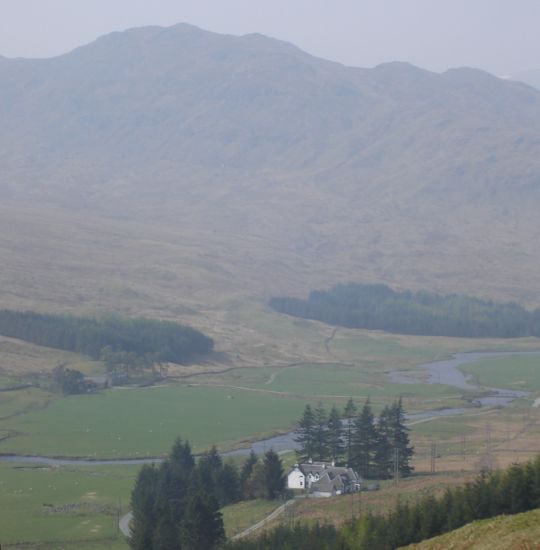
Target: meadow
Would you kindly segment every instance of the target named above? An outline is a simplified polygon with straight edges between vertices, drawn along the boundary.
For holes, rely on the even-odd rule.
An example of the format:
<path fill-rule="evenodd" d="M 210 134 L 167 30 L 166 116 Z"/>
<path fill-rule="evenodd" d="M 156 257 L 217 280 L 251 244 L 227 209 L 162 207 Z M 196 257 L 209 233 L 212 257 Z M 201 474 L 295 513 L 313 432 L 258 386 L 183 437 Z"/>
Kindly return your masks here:
<path fill-rule="evenodd" d="M 231 538 L 240 533 L 252 525 L 263 519 L 283 503 L 278 501 L 252 500 L 250 501 L 244 501 L 227 506 L 221 510 L 223 517 L 224 526 L 227 538 Z"/>
<path fill-rule="evenodd" d="M 411 434 L 418 452 L 414 462 L 420 474 L 429 471 L 430 442 L 437 440 L 441 456 L 437 463 L 438 469 L 457 472 L 458 479 L 473 471 L 485 445 L 486 423 L 491 423 L 493 444 L 502 446 L 497 456 L 503 463 L 517 458 L 513 448 L 534 449 L 536 444 L 538 421 L 536 417 L 524 432 L 522 416 L 531 403 L 523 399 L 510 408 L 482 415 L 467 402 L 472 397 L 452 387 L 427 384 L 426 375 L 417 365 L 462 351 L 477 350 L 530 349 L 536 347 L 536 341 L 466 340 L 443 338 L 404 337 L 375 332 L 335 329 L 319 323 L 280 316 L 255 303 L 230 301 L 222 327 L 240 327 L 231 340 L 229 329 L 217 334 L 218 347 L 215 358 L 205 363 L 169 368 L 170 379 L 152 387 L 115 388 L 90 395 L 67 396 L 51 393 L 46 387 L 0 392 L 0 453 L 101 458 L 159 456 L 165 454 L 177 435 L 189 440 L 197 453 L 215 444 L 222 450 L 248 445 L 250 441 L 292 429 L 306 403 L 343 406 L 351 395 L 359 406 L 369 396 L 376 410 L 402 395 L 407 412 L 453 407 L 469 407 L 470 412 L 460 417 L 439 419 L 414 425 Z M 0 462 L 0 509 L 9 511 L 0 527 L 8 543 L 40 541 L 36 548 L 126 549 L 126 543 L 117 533 L 115 512 L 119 505 L 126 509 L 137 466 L 32 468 Z M 0 386 L 5 388 L 37 379 L 43 380 L 56 364 L 65 363 L 88 374 L 104 373 L 104 366 L 83 356 L 52 350 L 10 339 L 0 339 Z M 227 532 L 231 535 L 266 516 L 271 506 L 264 503 L 250 503 L 223 510 Z M 413 377 L 414 384 L 388 383 L 387 373 L 399 369 Z M 338 500 L 330 517 L 348 515 L 349 504 Z M 46 504 L 74 506 L 73 511 L 52 513 Z M 414 494 L 419 485 L 403 485 L 404 493 Z M 462 460 L 461 440 L 466 437 L 466 465 Z M 307 508 L 299 516 L 310 517 L 314 512 Z M 289 466 L 295 456 L 284 456 Z"/>
<path fill-rule="evenodd" d="M 162 387 L 113 389 L 97 394 L 66 397 L 52 401 L 45 409 L 16 416 L 2 422 L 2 426 L 19 434 L 2 442 L 0 448 L 3 453 L 38 454 L 53 456 L 69 456 L 110 458 L 156 456 L 165 454 L 178 434 L 190 441 L 195 452 L 201 452 L 216 443 L 222 449 L 228 449 L 252 437 L 270 435 L 283 428 L 292 427 L 303 407 L 302 401 L 278 395 L 226 388 L 171 385 Z"/>
<path fill-rule="evenodd" d="M 467 373 L 472 375 L 478 382 L 482 386 L 503 388 L 536 392 L 540 391 L 540 356 L 514 355 L 509 357 L 499 357 L 487 358 L 474 363 L 462 366 L 462 370 Z"/>
<path fill-rule="evenodd" d="M 118 550 L 128 548 L 124 538 L 118 531 L 118 518 L 129 505 L 129 499 L 137 468 L 132 466 L 90 467 L 31 467 L 27 465 L 0 463 L 0 528 L 2 548 L 30 546 L 34 548 L 80 548 L 85 550 L 106 549 Z"/>

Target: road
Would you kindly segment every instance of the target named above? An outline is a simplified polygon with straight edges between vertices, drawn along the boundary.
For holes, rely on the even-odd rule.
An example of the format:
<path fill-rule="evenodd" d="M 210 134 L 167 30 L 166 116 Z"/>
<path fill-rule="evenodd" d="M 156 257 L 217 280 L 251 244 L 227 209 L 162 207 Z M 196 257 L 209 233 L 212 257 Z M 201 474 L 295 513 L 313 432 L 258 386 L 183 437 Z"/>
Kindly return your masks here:
<path fill-rule="evenodd" d="M 294 504 L 294 498 L 286 502 L 275 510 L 265 518 L 238 534 L 233 537 L 232 540 L 237 540 L 246 536 L 263 527 L 275 518 L 284 512 L 290 505 Z"/>
<path fill-rule="evenodd" d="M 130 537 L 131 533 L 130 524 L 133 517 L 133 515 L 131 511 L 130 511 L 121 518 L 119 522 L 119 528 L 123 535 L 127 537 Z"/>

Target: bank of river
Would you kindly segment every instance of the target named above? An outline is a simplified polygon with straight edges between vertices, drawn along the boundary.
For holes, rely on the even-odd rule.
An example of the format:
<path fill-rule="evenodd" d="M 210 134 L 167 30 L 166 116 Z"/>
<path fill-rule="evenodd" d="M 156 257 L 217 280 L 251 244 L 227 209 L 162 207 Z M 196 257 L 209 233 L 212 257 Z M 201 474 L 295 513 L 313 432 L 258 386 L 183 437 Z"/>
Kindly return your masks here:
<path fill-rule="evenodd" d="M 426 371 L 428 376 L 427 383 L 432 384 L 442 384 L 452 386 L 468 392 L 477 392 L 482 394 L 472 400 L 473 405 L 481 409 L 507 406 L 515 400 L 527 396 L 529 392 L 513 390 L 492 388 L 481 388 L 469 377 L 460 370 L 460 366 L 488 358 L 505 356 L 528 355 L 535 355 L 540 357 L 540 352 L 481 352 L 459 353 L 448 359 L 420 365 L 417 369 Z M 84 466 L 107 465 L 136 465 L 163 462 L 162 458 L 157 457 L 130 459 L 108 460 L 96 460 L 65 458 L 56 458 L 37 456 L 0 455 L 0 462 L 11 462 L 51 466 Z M 252 443 L 250 447 L 225 452 L 222 456 L 241 456 L 248 455 L 252 449 L 256 454 L 261 454 L 271 448 L 277 452 L 296 449 L 298 446 L 294 440 L 294 431 Z M 434 418 L 460 415 L 471 411 L 470 407 L 458 407 L 415 413 L 407 415 L 408 422 L 426 421 Z M 389 380 L 394 383 L 405 384 L 418 382 L 406 373 L 399 371 L 395 371 L 388 374 Z"/>

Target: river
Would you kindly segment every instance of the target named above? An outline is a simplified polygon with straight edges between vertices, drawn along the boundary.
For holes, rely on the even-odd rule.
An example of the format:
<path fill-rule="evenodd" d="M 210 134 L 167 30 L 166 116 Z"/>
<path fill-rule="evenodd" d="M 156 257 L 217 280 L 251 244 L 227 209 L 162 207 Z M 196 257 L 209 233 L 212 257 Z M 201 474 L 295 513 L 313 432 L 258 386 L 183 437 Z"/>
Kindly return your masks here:
<path fill-rule="evenodd" d="M 529 393 L 524 391 L 490 388 L 481 388 L 468 376 L 459 369 L 460 366 L 488 358 L 504 356 L 527 355 L 534 355 L 540 357 L 540 351 L 535 352 L 472 352 L 455 354 L 452 358 L 421 365 L 417 368 L 428 372 L 428 384 L 443 384 L 455 387 L 465 391 L 485 392 L 485 394 L 474 399 L 473 404 L 479 408 L 489 408 L 507 406 L 516 399 L 526 397 Z M 0 462 L 13 462 L 24 464 L 55 466 L 137 465 L 162 462 L 163 458 L 148 458 L 109 460 L 91 460 L 68 458 L 57 458 L 38 456 L 0 455 Z M 260 455 L 271 448 L 277 452 L 298 448 L 294 438 L 294 431 L 280 435 L 252 443 L 251 447 L 234 450 L 222 453 L 223 457 L 248 455 L 251 450 Z M 453 416 L 470 412 L 471 408 L 463 407 L 456 407 L 410 414 L 406 416 L 409 423 L 440 417 Z M 418 382 L 400 370 L 388 373 L 389 380 L 394 383 L 405 384 Z"/>

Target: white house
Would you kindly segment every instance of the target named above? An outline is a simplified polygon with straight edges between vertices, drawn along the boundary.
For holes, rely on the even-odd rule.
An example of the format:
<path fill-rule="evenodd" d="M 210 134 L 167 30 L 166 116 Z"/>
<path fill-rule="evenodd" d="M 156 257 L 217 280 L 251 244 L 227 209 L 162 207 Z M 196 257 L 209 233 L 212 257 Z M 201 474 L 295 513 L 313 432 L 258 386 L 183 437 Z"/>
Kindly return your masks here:
<path fill-rule="evenodd" d="M 287 476 L 287 487 L 290 489 L 303 490 L 307 490 L 315 496 L 320 497 L 329 497 L 359 491 L 361 486 L 361 480 L 359 476 L 353 469 L 345 467 L 336 467 L 334 463 L 315 462 L 309 461 L 308 463 L 300 464 L 296 464 Z"/>
<path fill-rule="evenodd" d="M 305 489 L 305 475 L 300 469 L 298 464 L 296 464 L 293 469 L 289 473 L 287 479 L 287 487 L 290 489 Z"/>

